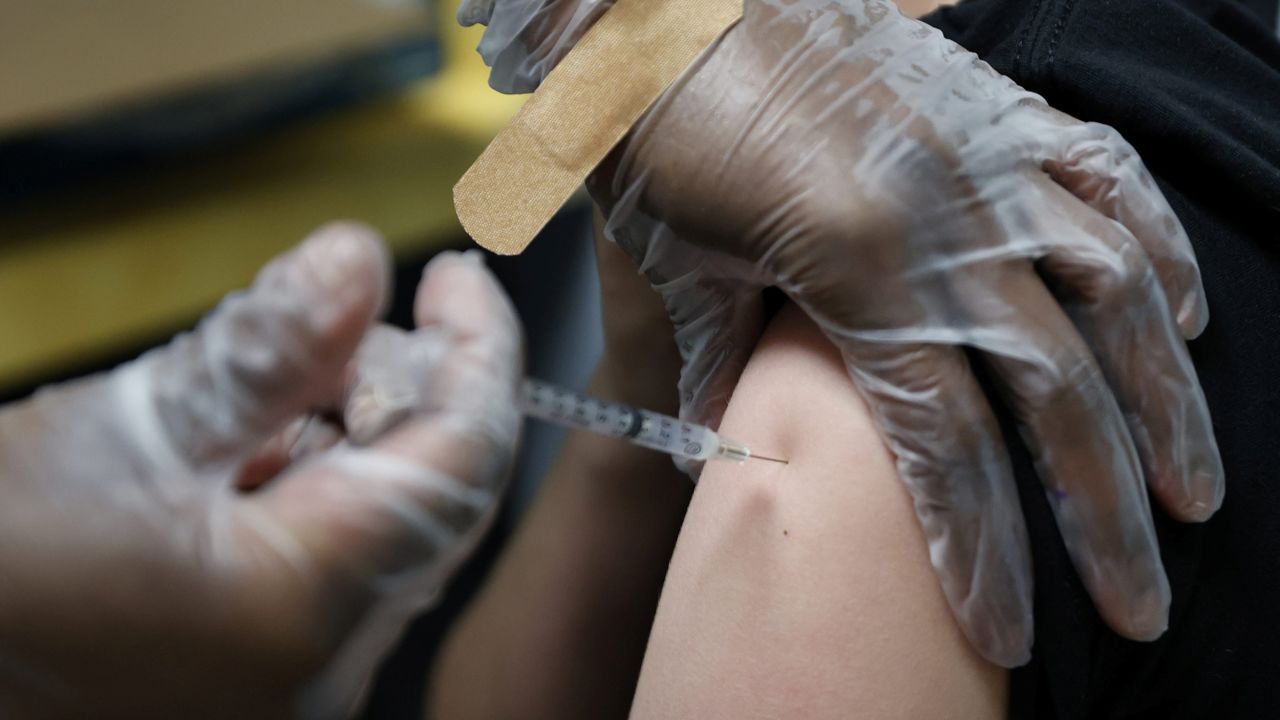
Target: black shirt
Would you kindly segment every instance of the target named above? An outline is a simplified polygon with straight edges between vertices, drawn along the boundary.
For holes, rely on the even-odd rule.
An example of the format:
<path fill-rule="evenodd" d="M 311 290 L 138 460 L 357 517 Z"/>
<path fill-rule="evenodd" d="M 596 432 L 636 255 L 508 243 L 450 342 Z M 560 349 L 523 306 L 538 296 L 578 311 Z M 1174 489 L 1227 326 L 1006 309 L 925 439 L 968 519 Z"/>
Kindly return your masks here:
<path fill-rule="evenodd" d="M 1280 718 L 1280 43 L 1276 38 L 1276 0 L 971 0 L 926 18 L 948 36 L 1059 109 L 1080 118 L 1112 125 L 1137 147 L 1194 241 L 1211 308 L 1211 324 L 1190 347 L 1210 406 L 1227 475 L 1227 495 L 1221 511 L 1206 525 L 1177 524 L 1152 504 L 1173 594 L 1169 631 L 1156 643 L 1123 641 L 1103 624 L 1076 576 L 1024 449 L 1013 434 L 1009 438 L 1032 543 L 1035 567 L 1036 642 L 1031 663 L 1012 672 L 1011 718 Z"/>

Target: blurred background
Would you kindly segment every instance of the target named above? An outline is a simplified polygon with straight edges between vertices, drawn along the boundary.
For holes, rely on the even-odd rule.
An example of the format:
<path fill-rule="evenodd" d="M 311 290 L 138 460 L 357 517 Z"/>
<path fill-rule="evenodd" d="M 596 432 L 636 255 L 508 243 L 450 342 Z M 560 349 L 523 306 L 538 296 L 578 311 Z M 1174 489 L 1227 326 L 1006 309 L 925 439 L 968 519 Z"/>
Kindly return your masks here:
<path fill-rule="evenodd" d="M 389 321 L 410 323 L 412 294 L 423 265 L 440 250 L 470 247 L 452 211 L 451 187 L 522 101 L 490 91 L 484 66 L 474 51 L 480 32 L 456 27 L 457 0 L 88 0 L 0 0 L 0 207 L 0 401 L 22 398 L 39 386 L 110 368 L 189 328 L 227 292 L 247 285 L 262 264 L 329 219 L 357 218 L 381 230 L 396 253 L 397 290 Z M 526 323 L 530 374 L 567 386 L 583 388 L 600 352 L 598 301 L 586 203 L 577 199 L 519 259 L 489 257 Z M 424 679 L 439 638 L 476 586 L 562 441 L 562 432 L 534 424 L 527 431 L 511 495 L 495 531 L 437 608 L 415 625 L 381 672 L 366 712 L 368 718 L 421 718 Z"/>

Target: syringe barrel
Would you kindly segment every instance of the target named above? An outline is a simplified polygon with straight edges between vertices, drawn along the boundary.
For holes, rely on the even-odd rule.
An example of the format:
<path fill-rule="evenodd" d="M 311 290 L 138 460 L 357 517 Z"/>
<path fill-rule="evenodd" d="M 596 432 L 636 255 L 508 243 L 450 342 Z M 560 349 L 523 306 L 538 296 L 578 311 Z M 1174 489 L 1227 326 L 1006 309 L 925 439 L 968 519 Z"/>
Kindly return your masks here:
<path fill-rule="evenodd" d="M 525 380 L 521 400 L 521 409 L 524 414 L 564 426 L 581 428 L 593 432 L 626 440 L 634 444 L 693 460 L 707 460 L 720 456 L 720 439 L 708 428 L 656 413 L 562 389 L 539 381 Z"/>

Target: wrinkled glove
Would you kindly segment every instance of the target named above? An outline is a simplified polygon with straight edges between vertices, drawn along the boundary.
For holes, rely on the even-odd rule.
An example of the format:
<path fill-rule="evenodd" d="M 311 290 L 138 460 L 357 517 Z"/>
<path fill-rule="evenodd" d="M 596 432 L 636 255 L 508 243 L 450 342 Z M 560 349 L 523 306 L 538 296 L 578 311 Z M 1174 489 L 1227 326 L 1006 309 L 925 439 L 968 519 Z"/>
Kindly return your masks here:
<path fill-rule="evenodd" d="M 1189 239 L 1135 152 L 1113 129 L 1062 115 L 929 27 L 905 18 L 886 0 L 746 0 L 745 17 L 676 82 L 588 183 L 609 218 L 607 232 L 630 252 L 670 309 L 685 365 L 680 385 L 684 417 L 715 426 L 762 328 L 761 289 L 777 285 L 810 314 L 842 352 L 909 489 L 946 596 L 972 644 L 990 660 L 1012 667 L 1028 660 L 1033 639 L 1031 558 L 1019 501 L 999 427 L 970 362 L 980 365 L 1017 419 L 1078 572 L 1107 623 L 1127 638 L 1154 639 L 1166 628 L 1170 595 L 1157 544 L 1146 488 L 1178 519 L 1204 521 L 1222 504 L 1223 475 L 1207 407 L 1182 338 L 1199 334 L 1209 315 Z M 575 18 L 601 12 L 600 3 L 498 1 L 464 8 L 463 18 L 491 22 L 484 46 L 498 87 L 511 78 L 541 79 L 585 29 Z M 552 17 L 566 23 L 548 32 Z"/>
<path fill-rule="evenodd" d="M 522 346 L 515 314 L 495 281 L 475 257 L 443 256 L 429 266 L 416 301 L 416 332 L 370 327 L 387 294 L 388 264 L 382 245 L 368 229 L 331 226 L 265 268 L 251 289 L 231 296 L 192 333 L 104 376 L 50 389 L 0 412 L 0 711 L 3 717 L 333 717 L 348 713 L 375 664 L 410 617 L 435 595 L 490 522 L 519 431 L 515 400 Z M 389 365 L 411 380 L 387 389 L 380 381 Z"/>

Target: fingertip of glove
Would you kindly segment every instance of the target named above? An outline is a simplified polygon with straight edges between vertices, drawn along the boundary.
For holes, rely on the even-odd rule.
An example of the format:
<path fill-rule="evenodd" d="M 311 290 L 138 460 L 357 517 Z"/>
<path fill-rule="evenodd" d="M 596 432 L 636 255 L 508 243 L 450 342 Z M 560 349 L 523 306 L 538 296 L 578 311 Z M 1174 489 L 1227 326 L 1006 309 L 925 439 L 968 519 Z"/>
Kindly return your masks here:
<path fill-rule="evenodd" d="M 298 252 L 299 261 L 305 266 L 306 276 L 317 282 L 321 304 L 334 303 L 346 307 L 368 303 L 370 319 L 383 311 L 387 303 L 391 269 L 390 255 L 379 233 L 367 225 L 351 221 L 340 221 L 327 224 L 313 232 L 303 243 Z"/>
<path fill-rule="evenodd" d="M 1209 309 L 1202 290 L 1186 293 L 1178 309 L 1177 322 L 1183 336 L 1186 340 L 1192 340 L 1200 336 L 1207 327 L 1209 320 Z"/>
<path fill-rule="evenodd" d="M 1029 618 L 1024 625 L 1017 627 L 1006 627 L 994 632 L 974 632 L 969 634 L 969 641 L 977 652 L 988 661 L 1001 667 L 1009 669 L 1020 667 L 1030 661 L 1033 635 Z"/>
<path fill-rule="evenodd" d="M 491 331 L 502 325 L 518 325 L 515 311 L 497 278 L 487 267 L 483 253 L 477 249 L 464 252 L 448 251 L 438 254 L 424 268 L 422 281 L 415 300 L 415 318 L 419 326 L 443 324 L 462 329 Z"/>
<path fill-rule="evenodd" d="M 442 252 L 433 257 L 423 269 L 422 280 L 425 289 L 440 283 L 467 282 L 491 282 L 496 284 L 496 279 L 489 270 L 481 251 L 472 249 L 462 252 L 450 250 Z"/>
<path fill-rule="evenodd" d="M 1171 598 L 1167 582 L 1163 586 L 1152 587 L 1130 606 L 1129 628 L 1126 634 L 1133 639 L 1147 642 L 1156 640 L 1168 630 L 1168 617 Z"/>
<path fill-rule="evenodd" d="M 1019 617 L 1008 617 L 986 616 L 979 618 L 970 616 L 964 624 L 966 633 L 974 649 L 986 660 L 1002 667 L 1010 669 L 1024 665 L 1031 660 L 1031 652 L 1034 640 L 1034 624 L 1030 608 Z"/>
<path fill-rule="evenodd" d="M 1031 660 L 1031 651 L 1030 642 L 1023 646 L 1017 646 L 1005 649 L 1001 649 L 991 653 L 984 652 L 983 655 L 986 659 L 1003 668 L 1012 669 L 1026 665 Z"/>
<path fill-rule="evenodd" d="M 1225 484 L 1222 478 L 1222 471 L 1219 467 L 1216 472 L 1204 470 L 1196 471 L 1192 479 L 1190 498 L 1182 509 L 1181 515 L 1187 522 L 1204 522 L 1210 519 L 1221 507 L 1225 497 Z"/>
<path fill-rule="evenodd" d="M 488 25 L 493 15 L 495 0 L 465 0 L 458 9 L 457 20 L 462 27 L 470 27 L 477 24 Z"/>

